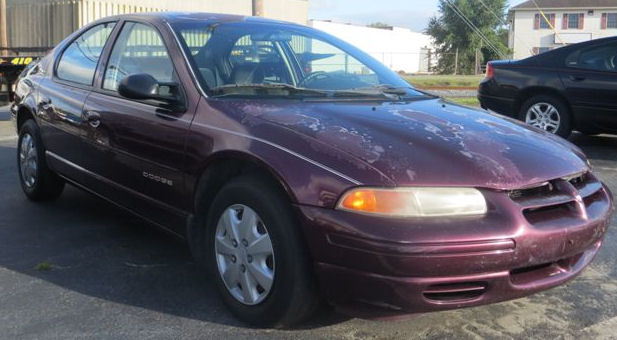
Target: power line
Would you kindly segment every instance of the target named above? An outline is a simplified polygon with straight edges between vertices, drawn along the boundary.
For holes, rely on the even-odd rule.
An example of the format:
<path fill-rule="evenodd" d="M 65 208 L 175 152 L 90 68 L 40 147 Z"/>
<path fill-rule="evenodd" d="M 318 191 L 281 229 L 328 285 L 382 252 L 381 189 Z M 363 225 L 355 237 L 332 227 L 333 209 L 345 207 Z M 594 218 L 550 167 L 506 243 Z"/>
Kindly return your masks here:
<path fill-rule="evenodd" d="M 470 19 L 468 19 L 460 9 L 453 3 L 449 0 L 446 0 L 446 2 L 451 8 L 463 21 L 466 24 L 480 37 L 482 41 L 486 43 L 490 49 L 491 49 L 502 58 L 504 57 L 499 50 L 473 23 Z"/>
<path fill-rule="evenodd" d="M 497 18 L 502 25 L 507 26 L 508 26 L 508 24 L 506 20 L 505 20 L 494 12 L 484 1 L 485 0 L 478 0 L 484 8 L 496 18 Z M 517 39 L 523 43 L 529 50 L 533 55 L 533 47 L 529 45 L 526 41 L 514 34 L 514 38 Z"/>
<path fill-rule="evenodd" d="M 561 38 L 561 37 L 557 32 L 555 28 L 549 19 L 547 18 L 545 13 L 541 10 L 539 6 L 535 0 L 532 0 L 532 1 L 537 9 L 549 26 L 561 43 L 565 43 L 564 42 Z"/>
<path fill-rule="evenodd" d="M 479 36 L 481 40 L 485 42 L 491 50 L 497 54 L 501 58 L 505 59 L 505 57 L 497 47 L 482 33 L 480 29 L 469 20 L 467 16 L 465 16 L 463 12 L 450 0 L 445 0 L 446 4 L 450 6 L 457 16 Z"/>

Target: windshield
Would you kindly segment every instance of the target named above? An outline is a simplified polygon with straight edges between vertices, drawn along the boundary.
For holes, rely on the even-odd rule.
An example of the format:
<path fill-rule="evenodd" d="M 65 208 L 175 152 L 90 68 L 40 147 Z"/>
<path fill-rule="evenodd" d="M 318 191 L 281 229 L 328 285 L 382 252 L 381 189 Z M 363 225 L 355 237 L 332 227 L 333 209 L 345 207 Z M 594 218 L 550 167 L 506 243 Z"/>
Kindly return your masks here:
<path fill-rule="evenodd" d="M 327 34 L 307 27 L 278 24 L 246 22 L 211 24 L 200 22 L 179 22 L 172 25 L 188 57 L 202 88 L 211 96 L 233 95 L 278 96 L 355 96 L 381 96 L 396 95 L 400 97 L 425 96 L 414 89 L 396 74 L 367 54 Z"/>

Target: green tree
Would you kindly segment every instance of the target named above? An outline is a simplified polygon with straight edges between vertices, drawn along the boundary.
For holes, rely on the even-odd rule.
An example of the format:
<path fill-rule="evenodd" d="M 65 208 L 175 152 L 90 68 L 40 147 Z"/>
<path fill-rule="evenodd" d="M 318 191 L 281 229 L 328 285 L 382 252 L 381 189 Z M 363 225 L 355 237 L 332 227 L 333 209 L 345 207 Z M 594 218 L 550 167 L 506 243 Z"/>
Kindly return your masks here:
<path fill-rule="evenodd" d="M 450 74 L 454 73 L 456 69 L 459 74 L 474 74 L 476 65 L 476 54 L 479 50 L 480 63 L 491 60 L 500 59 L 510 54 L 507 45 L 507 30 L 503 24 L 506 18 L 507 0 L 439 0 L 439 15 L 430 19 L 426 32 L 433 37 L 439 59 L 436 72 Z M 462 16 L 466 17 L 484 37 L 471 28 Z M 455 67 L 456 52 L 458 49 L 458 68 Z"/>
<path fill-rule="evenodd" d="M 383 29 L 392 29 L 392 26 L 382 22 L 375 22 L 368 25 L 367 26 L 367 27 Z"/>

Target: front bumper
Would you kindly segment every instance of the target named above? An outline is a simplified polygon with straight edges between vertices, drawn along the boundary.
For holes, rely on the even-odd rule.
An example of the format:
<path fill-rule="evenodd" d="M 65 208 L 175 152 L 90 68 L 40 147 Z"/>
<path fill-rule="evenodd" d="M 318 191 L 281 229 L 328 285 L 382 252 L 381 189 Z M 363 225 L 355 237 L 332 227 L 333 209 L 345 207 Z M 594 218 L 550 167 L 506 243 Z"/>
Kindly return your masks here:
<path fill-rule="evenodd" d="M 300 206 L 304 229 L 315 263 L 315 270 L 322 289 L 329 302 L 354 314 L 372 317 L 381 317 L 443 310 L 492 303 L 521 297 L 562 284 L 578 275 L 592 260 L 600 248 L 612 211 L 612 197 L 607 187 L 600 184 L 597 191 L 581 190 L 582 201 L 585 206 L 585 214 L 563 212 L 559 214 L 560 205 L 550 205 L 550 209 L 532 207 L 516 202 L 503 192 L 491 191 L 483 192 L 491 208 L 486 216 L 474 218 L 410 220 L 377 218 L 314 207 Z"/>

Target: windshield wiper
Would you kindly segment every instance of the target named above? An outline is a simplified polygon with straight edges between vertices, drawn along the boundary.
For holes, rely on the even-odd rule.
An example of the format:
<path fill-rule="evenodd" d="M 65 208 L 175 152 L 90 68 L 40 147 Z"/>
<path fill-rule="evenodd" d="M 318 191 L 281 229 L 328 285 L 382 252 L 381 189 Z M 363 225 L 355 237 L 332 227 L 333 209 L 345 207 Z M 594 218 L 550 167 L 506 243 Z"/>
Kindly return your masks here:
<path fill-rule="evenodd" d="M 404 87 L 396 87 L 385 85 L 376 85 L 376 86 L 356 88 L 345 90 L 334 91 L 331 96 L 338 97 L 382 97 L 387 99 L 391 99 L 400 100 L 401 97 L 408 94 Z"/>
<path fill-rule="evenodd" d="M 211 89 L 215 96 L 238 95 L 263 95 L 286 96 L 298 95 L 299 96 L 326 97 L 329 95 L 327 92 L 305 88 L 300 88 L 289 84 L 279 83 L 265 83 L 263 84 L 230 84 L 221 86 Z"/>
<path fill-rule="evenodd" d="M 360 88 L 352 89 L 355 91 L 367 92 L 371 93 L 371 91 L 378 91 L 385 95 L 392 97 L 397 95 L 399 100 L 404 99 L 419 99 L 438 98 L 433 95 L 419 90 L 412 87 L 403 86 L 401 87 L 385 84 L 375 85 L 375 86 Z M 414 92 L 418 94 L 410 94 L 409 91 Z"/>

